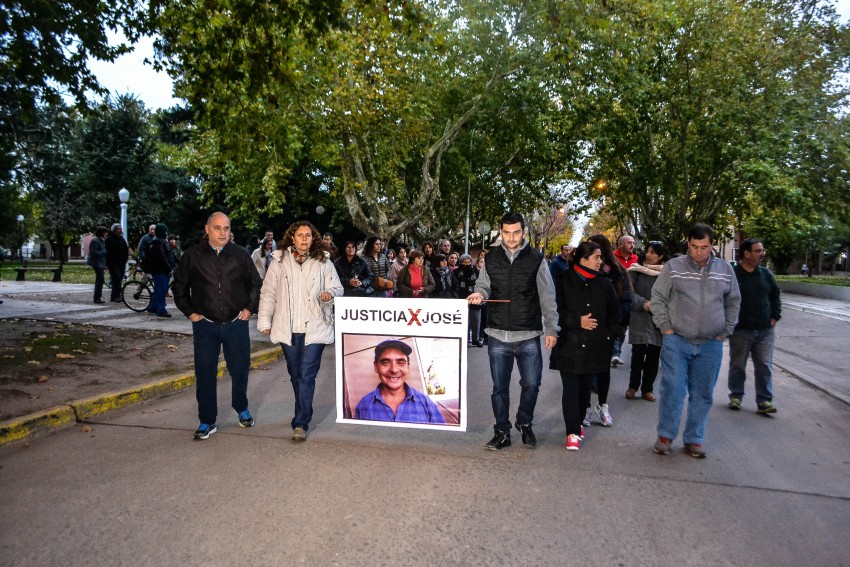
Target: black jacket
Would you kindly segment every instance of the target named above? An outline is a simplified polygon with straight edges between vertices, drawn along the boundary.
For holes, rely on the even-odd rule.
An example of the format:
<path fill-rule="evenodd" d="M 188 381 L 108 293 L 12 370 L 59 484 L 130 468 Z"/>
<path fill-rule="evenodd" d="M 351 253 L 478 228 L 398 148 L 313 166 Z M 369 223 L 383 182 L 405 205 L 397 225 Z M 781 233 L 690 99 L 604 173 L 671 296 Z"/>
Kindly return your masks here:
<path fill-rule="evenodd" d="M 124 238 L 113 233 L 106 237 L 105 243 L 107 255 L 106 260 L 108 266 L 118 268 L 123 272 L 125 266 L 129 258 L 128 245 Z"/>
<path fill-rule="evenodd" d="M 262 282 L 249 254 L 241 247 L 231 243 L 226 244 L 218 254 L 205 240 L 185 251 L 175 273 L 172 291 L 176 305 L 187 317 L 193 313 L 197 313 L 216 323 L 226 323 L 234 320 L 243 308 L 252 313 L 257 313 Z"/>
<path fill-rule="evenodd" d="M 610 280 L 602 276 L 586 280 L 579 276 L 573 268 L 561 275 L 556 285 L 556 299 L 561 329 L 550 359 L 550 368 L 568 371 L 580 374 L 593 374 L 603 372 L 610 369 L 611 345 L 618 329 L 619 311 L 619 304 L 615 290 Z M 589 313 L 597 320 L 597 327 L 592 331 L 581 328 L 581 317 Z"/>

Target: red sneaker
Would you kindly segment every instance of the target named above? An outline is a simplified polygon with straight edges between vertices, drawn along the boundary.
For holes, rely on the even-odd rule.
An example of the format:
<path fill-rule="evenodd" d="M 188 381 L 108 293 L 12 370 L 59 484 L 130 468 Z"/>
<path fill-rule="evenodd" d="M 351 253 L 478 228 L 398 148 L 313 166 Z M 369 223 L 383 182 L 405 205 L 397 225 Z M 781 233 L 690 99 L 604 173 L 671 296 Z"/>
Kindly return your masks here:
<path fill-rule="evenodd" d="M 571 434 L 567 436 L 565 444 L 566 450 L 577 451 L 580 449 L 580 440 L 579 435 Z"/>

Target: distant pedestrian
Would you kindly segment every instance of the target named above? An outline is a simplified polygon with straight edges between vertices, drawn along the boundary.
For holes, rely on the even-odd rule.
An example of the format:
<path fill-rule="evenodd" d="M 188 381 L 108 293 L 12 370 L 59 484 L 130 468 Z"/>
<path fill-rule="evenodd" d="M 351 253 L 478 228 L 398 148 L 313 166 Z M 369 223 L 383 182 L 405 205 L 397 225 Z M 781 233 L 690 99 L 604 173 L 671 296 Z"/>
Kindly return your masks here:
<path fill-rule="evenodd" d="M 729 340 L 729 371 L 728 375 L 729 401 L 728 408 L 735 410 L 741 409 L 745 385 L 747 360 L 751 355 L 754 369 L 757 412 L 761 414 L 771 414 L 777 411 L 773 401 L 772 378 L 772 360 L 775 338 L 775 326 L 781 317 L 780 290 L 772 273 L 761 265 L 765 252 L 763 244 L 754 237 L 741 242 L 740 251 L 741 259 L 734 269 L 741 295 L 741 307 L 737 325 Z"/>
<path fill-rule="evenodd" d="M 427 298 L 434 292 L 436 285 L 432 273 L 424 264 L 424 254 L 418 250 L 412 250 L 409 255 L 409 262 L 400 272 L 397 280 L 398 286 L 398 293 L 400 297 L 409 298 Z"/>
<path fill-rule="evenodd" d="M 107 251 L 104 238 L 110 232 L 104 227 L 98 227 L 95 231 L 95 237 L 91 240 L 89 245 L 88 264 L 95 272 L 94 297 L 93 303 L 97 304 L 101 304 L 105 303 L 102 297 L 102 291 L 104 283 L 104 271 L 107 266 Z"/>
<path fill-rule="evenodd" d="M 625 395 L 626 399 L 634 399 L 639 389 L 644 400 L 654 402 L 656 398 L 653 392 L 655 379 L 658 373 L 662 341 L 662 335 L 652 320 L 651 305 L 651 297 L 652 289 L 664 264 L 668 259 L 662 241 L 650 241 L 643 257 L 629 267 L 627 271 L 632 283 L 634 290 L 629 327 L 629 342 L 632 347 L 629 385 Z"/>
<path fill-rule="evenodd" d="M 152 300 L 147 312 L 169 319 L 172 315 L 167 311 L 166 298 L 171 277 L 177 265 L 171 247 L 167 241 L 168 228 L 165 224 L 161 223 L 155 225 L 155 236 L 150 242 L 143 266 L 144 271 L 152 277 L 154 288 Z"/>
<path fill-rule="evenodd" d="M 129 255 L 128 245 L 123 236 L 123 231 L 120 223 L 114 223 L 111 228 L 111 232 L 105 241 L 107 255 L 106 262 L 110 274 L 111 286 L 110 301 L 118 303 L 122 302 L 121 295 L 121 289 L 125 271 Z"/>
<path fill-rule="evenodd" d="M 196 440 L 206 439 L 217 430 L 217 374 L 219 357 L 223 348 L 226 365 L 232 381 L 232 407 L 237 413 L 240 427 L 252 427 L 255 421 L 248 408 L 247 388 L 250 363 L 250 344 L 248 320 L 258 309 L 261 281 L 248 253 L 243 247 L 230 243 L 230 220 L 223 212 L 210 214 L 205 227 L 207 240 L 186 250 L 176 271 L 173 292 L 176 306 L 192 321 L 197 402 L 200 425 L 193 435 Z"/>
<path fill-rule="evenodd" d="M 698 223 L 687 233 L 688 249 L 687 255 L 672 259 L 664 265 L 652 290 L 651 305 L 653 320 L 663 334 L 661 361 L 662 370 L 657 431 L 658 437 L 653 449 L 657 454 L 668 455 L 679 429 L 684 401 L 688 397 L 687 417 L 683 437 L 685 452 L 695 458 L 705 458 L 706 454 L 702 446 L 715 386 L 721 365 L 724 339 L 732 334 L 737 323 L 741 298 L 736 278 L 729 263 L 712 255 L 714 233 L 711 227 Z"/>
<path fill-rule="evenodd" d="M 156 224 L 150 224 L 147 233 L 143 235 L 139 241 L 137 248 L 137 259 L 139 266 L 142 266 L 144 261 L 145 256 L 149 248 L 151 242 L 155 236 L 155 232 Z"/>
<path fill-rule="evenodd" d="M 614 253 L 615 258 L 620 262 L 624 269 L 628 269 L 632 265 L 638 262 L 638 256 L 634 254 L 635 244 L 634 238 L 630 235 L 626 234 L 621 236 L 618 240 L 618 246 Z"/>
<path fill-rule="evenodd" d="M 312 417 L 316 378 L 325 346 L 334 342 L 333 309 L 333 298 L 344 293 L 336 270 L 326 254 L 324 245 L 317 229 L 308 221 L 296 221 L 284 233 L 281 249 L 274 252 L 262 288 L 259 307 L 257 328 L 281 346 L 294 392 L 294 416 L 291 421 L 292 441 L 302 441 L 306 439 Z"/>
<path fill-rule="evenodd" d="M 549 268 L 554 283 L 557 285 L 558 277 L 569 269 L 570 265 L 570 256 L 572 252 L 572 247 L 567 244 L 561 245 L 560 253 L 553 258 L 550 262 Z"/>

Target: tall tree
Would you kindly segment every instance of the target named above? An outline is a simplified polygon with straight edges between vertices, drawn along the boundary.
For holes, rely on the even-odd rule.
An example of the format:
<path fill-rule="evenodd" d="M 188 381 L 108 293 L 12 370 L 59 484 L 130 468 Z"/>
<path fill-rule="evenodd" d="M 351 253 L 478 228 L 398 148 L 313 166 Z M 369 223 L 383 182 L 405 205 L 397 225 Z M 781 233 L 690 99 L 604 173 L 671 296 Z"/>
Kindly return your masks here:
<path fill-rule="evenodd" d="M 809 66 L 825 70 L 804 92 L 820 89 L 835 92 L 824 78 L 833 76 L 847 61 L 847 28 L 839 25 L 831 9 L 815 2 L 739 0 L 630 0 L 614 3 L 586 3 L 587 11 L 599 25 L 581 27 L 581 48 L 573 57 L 584 60 L 587 70 L 580 83 L 570 82 L 570 93 L 577 88 L 580 96 L 564 98 L 572 116 L 586 119 L 572 120 L 565 127 L 578 129 L 589 144 L 577 171 L 586 179 L 590 197 L 600 197 L 595 181 L 605 180 L 605 206 L 623 225 L 636 227 L 638 236 L 666 240 L 675 250 L 688 226 L 699 220 L 723 228 L 734 224 L 733 212 L 746 205 L 746 195 L 758 188 L 766 189 L 769 178 L 758 174 L 783 162 L 793 138 L 784 122 L 805 97 L 794 75 Z"/>

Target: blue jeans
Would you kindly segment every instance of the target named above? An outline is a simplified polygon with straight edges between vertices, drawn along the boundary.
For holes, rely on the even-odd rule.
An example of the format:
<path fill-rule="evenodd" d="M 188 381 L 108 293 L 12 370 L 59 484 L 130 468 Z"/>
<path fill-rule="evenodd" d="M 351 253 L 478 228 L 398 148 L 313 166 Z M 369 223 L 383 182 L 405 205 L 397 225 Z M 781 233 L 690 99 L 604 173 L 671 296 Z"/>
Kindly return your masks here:
<path fill-rule="evenodd" d="M 320 367 L 324 344 L 315 344 L 305 345 L 305 333 L 293 333 L 291 345 L 281 344 L 287 367 L 293 387 L 295 400 L 295 415 L 291 422 L 291 428 L 301 427 L 307 432 L 312 416 L 316 377 Z"/>
<path fill-rule="evenodd" d="M 516 416 L 517 423 L 524 425 L 531 425 L 542 378 L 542 355 L 539 337 L 517 342 L 502 342 L 490 335 L 488 352 L 493 384 L 491 399 L 494 415 L 496 420 L 495 431 L 507 432 L 511 430 L 511 423 L 509 419 L 510 401 L 510 388 L 511 376 L 515 358 L 519 370 L 521 391 L 519 405 Z"/>
<path fill-rule="evenodd" d="M 772 356 L 774 348 L 775 336 L 774 327 L 762 330 L 736 330 L 729 338 L 730 354 L 728 379 L 729 397 L 743 399 L 747 359 L 751 354 L 754 368 L 756 395 L 756 403 L 771 402 L 773 398 L 772 385 Z"/>
<path fill-rule="evenodd" d="M 657 431 L 659 436 L 672 440 L 677 437 L 685 396 L 688 395 L 687 418 L 682 442 L 702 444 L 709 412 L 712 405 L 714 391 L 722 360 L 723 342 L 713 339 L 701 344 L 692 343 L 676 333 L 663 336 L 663 344 L 661 352 L 661 361 L 662 373 L 660 387 L 659 411 Z"/>
<path fill-rule="evenodd" d="M 153 312 L 157 314 L 161 314 L 166 313 L 166 296 L 171 275 L 167 274 L 152 274 L 152 278 L 154 287 L 153 295 L 151 300 L 151 304 L 148 309 L 149 312 Z"/>
<path fill-rule="evenodd" d="M 250 342 L 248 328 L 248 321 L 238 320 L 225 324 L 219 324 L 203 319 L 192 324 L 193 328 L 195 370 L 196 380 L 196 397 L 198 404 L 198 416 L 201 423 L 215 424 L 217 416 L 217 371 L 220 352 L 223 350 L 227 368 L 232 380 L 232 407 L 238 413 L 248 408 L 247 389 L 250 360 Z"/>

